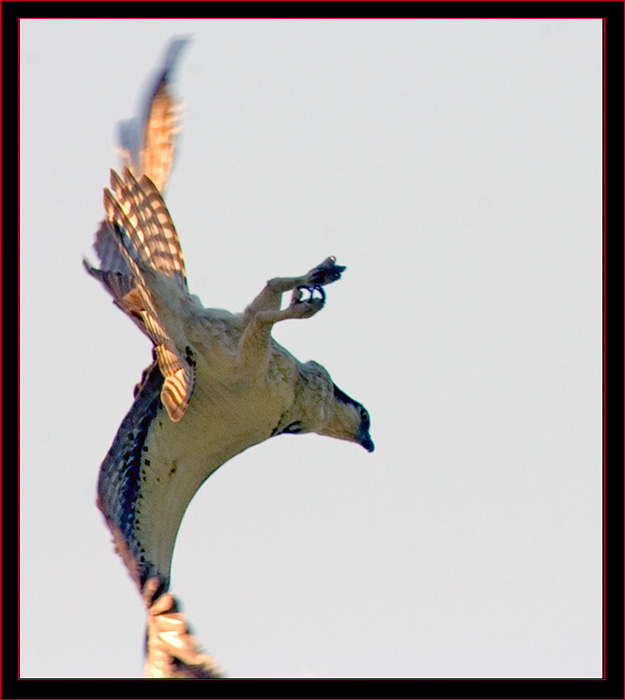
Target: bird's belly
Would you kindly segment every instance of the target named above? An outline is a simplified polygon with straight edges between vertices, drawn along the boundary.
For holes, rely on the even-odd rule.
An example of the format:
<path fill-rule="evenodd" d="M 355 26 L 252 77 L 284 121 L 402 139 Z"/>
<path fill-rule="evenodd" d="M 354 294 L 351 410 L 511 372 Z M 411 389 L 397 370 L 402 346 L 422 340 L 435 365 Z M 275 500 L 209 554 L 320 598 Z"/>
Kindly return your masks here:
<path fill-rule="evenodd" d="M 155 570 L 161 579 L 168 580 L 175 539 L 184 513 L 193 496 L 208 476 L 224 463 L 249 447 L 267 439 L 280 418 L 282 405 L 263 392 L 236 392 L 212 398 L 196 390 L 186 412 L 180 423 L 173 423 L 162 408 L 155 416 L 143 447 L 139 491 L 136 505 L 135 534 L 138 550 L 149 570 Z"/>

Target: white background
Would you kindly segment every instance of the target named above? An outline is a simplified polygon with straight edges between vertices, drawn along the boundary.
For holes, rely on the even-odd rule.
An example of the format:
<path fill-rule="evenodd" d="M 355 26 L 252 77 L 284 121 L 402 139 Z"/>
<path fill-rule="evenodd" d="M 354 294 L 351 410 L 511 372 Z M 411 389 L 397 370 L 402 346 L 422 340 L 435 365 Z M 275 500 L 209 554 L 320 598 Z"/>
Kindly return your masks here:
<path fill-rule="evenodd" d="M 148 342 L 80 266 L 101 215 L 118 120 L 134 115 L 147 81 L 173 34 L 194 34 L 181 66 L 176 90 L 186 104 L 186 119 L 167 200 L 182 241 L 192 291 L 208 306 L 241 310 L 272 276 L 301 274 L 331 254 L 348 267 L 343 280 L 329 288 L 326 309 L 311 320 L 277 325 L 274 336 L 300 359 L 324 363 L 339 386 L 370 409 L 376 452 L 319 436 L 284 436 L 255 447 L 224 466 L 199 491 L 182 523 L 173 564 L 172 584 L 201 642 L 233 677 L 597 677 L 601 669 L 601 481 L 602 29 L 600 20 L 190 21 L 21 21 L 20 58 L 20 379 L 21 385 L 20 658 L 23 677 L 128 677 L 141 675 L 145 613 L 94 503 L 98 468 L 132 399 L 132 389 L 152 356 Z"/>

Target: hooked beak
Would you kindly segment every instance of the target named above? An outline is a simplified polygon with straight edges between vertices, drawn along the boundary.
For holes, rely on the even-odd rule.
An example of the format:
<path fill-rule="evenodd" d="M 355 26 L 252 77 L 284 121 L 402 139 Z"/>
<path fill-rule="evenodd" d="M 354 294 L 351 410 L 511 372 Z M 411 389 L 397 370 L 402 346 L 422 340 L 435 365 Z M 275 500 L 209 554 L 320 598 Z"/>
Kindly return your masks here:
<path fill-rule="evenodd" d="M 359 444 L 365 448 L 370 453 L 374 451 L 375 447 L 373 442 L 369 434 L 363 431 L 360 437 Z"/>

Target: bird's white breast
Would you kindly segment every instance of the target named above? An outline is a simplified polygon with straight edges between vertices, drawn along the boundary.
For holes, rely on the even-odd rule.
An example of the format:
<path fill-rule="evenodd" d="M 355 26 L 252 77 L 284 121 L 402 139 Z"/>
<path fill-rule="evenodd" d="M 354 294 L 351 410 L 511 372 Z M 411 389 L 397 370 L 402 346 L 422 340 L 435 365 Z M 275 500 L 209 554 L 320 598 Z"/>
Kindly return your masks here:
<path fill-rule="evenodd" d="M 163 576 L 168 576 L 176 536 L 185 511 L 194 494 L 210 474 L 227 461 L 246 449 L 265 440 L 270 436 L 292 399 L 292 388 L 286 381 L 273 382 L 267 377 L 252 383 L 219 381 L 207 376 L 200 366 L 194 392 L 184 417 L 177 424 L 171 421 L 165 410 L 161 409 L 153 419 L 143 447 L 140 475 L 140 489 L 136 505 L 137 521 L 135 532 L 139 547 L 145 551 L 145 556 Z M 278 364 L 289 363 L 289 358 L 277 356 Z"/>

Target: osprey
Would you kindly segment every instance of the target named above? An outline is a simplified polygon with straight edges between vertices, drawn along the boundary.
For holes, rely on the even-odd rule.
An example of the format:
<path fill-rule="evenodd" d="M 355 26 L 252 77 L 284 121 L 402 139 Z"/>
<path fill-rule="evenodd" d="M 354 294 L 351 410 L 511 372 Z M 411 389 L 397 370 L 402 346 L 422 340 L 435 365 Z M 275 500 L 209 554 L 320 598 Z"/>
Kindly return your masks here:
<path fill-rule="evenodd" d="M 344 270 L 332 255 L 301 276 L 271 278 L 255 299 L 241 313 L 205 308 L 189 291 L 179 238 L 162 196 L 171 169 L 177 109 L 170 91 L 170 75 L 186 39 L 173 41 L 145 109 L 140 138 L 132 137 L 128 121 L 122 131 L 124 166 L 120 174 L 111 170 L 110 187 L 104 190 L 105 218 L 99 226 L 94 246 L 100 261 L 99 269 L 85 262 L 86 270 L 102 283 L 117 305 L 153 343 L 153 360 L 135 390 L 135 398 L 100 468 L 97 503 L 112 533 L 116 547 L 147 604 L 148 619 L 146 675 L 154 677 L 220 677 L 214 660 L 198 651 L 174 599 L 168 592 L 174 543 L 185 511 L 198 488 L 216 469 L 247 448 L 286 433 L 315 433 L 352 442 L 373 452 L 369 416 L 364 406 L 337 387 L 327 370 L 314 361 L 301 362 L 272 338 L 272 325 L 285 320 L 310 318 L 323 309 L 326 298 L 324 287 L 339 280 Z M 290 292 L 290 302 L 282 309 L 282 296 Z"/>

